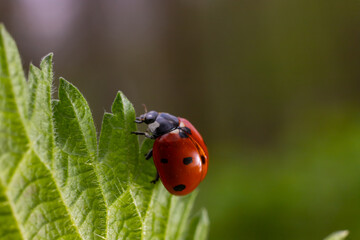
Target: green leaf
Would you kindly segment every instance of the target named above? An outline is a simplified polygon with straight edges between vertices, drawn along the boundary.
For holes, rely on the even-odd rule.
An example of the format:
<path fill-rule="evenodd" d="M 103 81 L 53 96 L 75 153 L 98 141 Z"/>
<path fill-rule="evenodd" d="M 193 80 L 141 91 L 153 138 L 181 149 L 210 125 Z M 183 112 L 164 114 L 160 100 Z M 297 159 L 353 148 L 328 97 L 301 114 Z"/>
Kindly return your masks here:
<path fill-rule="evenodd" d="M 1 239 L 21 239 L 21 237 L 17 223 L 13 215 L 11 207 L 9 204 L 7 197 L 5 193 L 5 189 L 0 182 L 0 233 Z"/>
<path fill-rule="evenodd" d="M 120 91 L 116 96 L 112 108 L 112 113 L 105 113 L 98 144 L 96 130 L 90 109 L 85 99 L 77 88 L 65 80 L 60 78 L 59 100 L 51 98 L 53 79 L 52 54 L 47 55 L 40 63 L 40 68 L 30 65 L 27 83 L 25 79 L 16 45 L 3 26 L 0 25 L 0 213 L 0 239 L 205 239 L 208 226 L 207 215 L 202 214 L 188 220 L 197 192 L 184 197 L 176 197 L 168 193 L 161 183 L 153 184 L 149 182 L 156 176 L 156 170 L 152 161 L 147 161 L 144 156 L 151 148 L 153 141 L 146 139 L 139 148 L 138 137 L 130 133 L 136 130 L 134 107 Z"/>
<path fill-rule="evenodd" d="M 349 232 L 348 230 L 341 230 L 343 231 L 338 231 L 331 234 L 323 240 L 342 240 L 346 238 L 348 236 Z"/>
<path fill-rule="evenodd" d="M 134 122 L 135 116 L 135 112 L 130 102 L 125 98 L 123 94 L 119 92 L 116 96 L 112 108 L 112 113 L 105 113 L 102 126 L 99 143 L 99 159 L 98 170 L 101 175 L 100 181 L 104 187 L 105 191 L 105 199 L 108 205 L 113 204 L 123 192 L 125 192 L 133 173 L 138 160 L 139 146 L 137 136 L 130 134 L 132 130 L 135 131 L 136 127 Z"/>
<path fill-rule="evenodd" d="M 96 134 L 95 128 L 90 110 L 86 101 L 79 91 L 72 85 L 63 79 L 60 79 L 59 94 L 59 101 L 53 101 L 53 114 L 56 144 L 55 155 L 52 167 L 60 191 L 63 197 L 63 201 L 67 207 L 69 213 L 74 226 L 82 237 L 86 239 L 95 239 L 106 235 L 106 208 L 102 190 L 99 184 L 99 179 L 95 170 L 97 160 L 96 155 L 97 151 Z"/>
<path fill-rule="evenodd" d="M 29 111 L 28 115 L 29 121 L 28 126 L 29 135 L 32 140 L 34 150 L 35 150 L 44 163 L 50 167 L 53 156 L 53 146 L 54 142 L 53 135 L 48 133 L 53 133 L 52 112 L 51 105 L 51 87 L 53 75 L 52 72 L 52 53 L 42 59 L 41 65 L 42 71 L 31 64 L 30 66 L 29 81 L 29 92 L 28 107 Z"/>
<path fill-rule="evenodd" d="M 188 233 L 186 237 L 186 240 L 193 240 L 191 239 L 198 240 L 202 240 L 207 239 L 209 226 L 209 220 L 207 212 L 205 209 L 203 209 L 198 213 L 191 219 L 190 226 Z"/>
<path fill-rule="evenodd" d="M 0 152 L 1 154 L 0 159 L 1 179 L 4 183 L 8 183 L 16 167 L 22 158 L 23 154 L 27 150 L 29 141 L 25 126 L 27 112 L 26 109 L 26 92 L 27 94 L 26 84 L 18 54 L 17 49 L 14 42 L 1 24 L 0 29 L 0 123 Z"/>

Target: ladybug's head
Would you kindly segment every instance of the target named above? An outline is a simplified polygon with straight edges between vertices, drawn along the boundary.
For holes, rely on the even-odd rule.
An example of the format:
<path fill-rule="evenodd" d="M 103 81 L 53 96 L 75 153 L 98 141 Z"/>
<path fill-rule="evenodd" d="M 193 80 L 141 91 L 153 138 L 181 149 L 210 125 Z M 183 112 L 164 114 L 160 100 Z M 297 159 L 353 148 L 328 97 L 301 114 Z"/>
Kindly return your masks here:
<path fill-rule="evenodd" d="M 154 122 L 156 121 L 154 120 L 156 120 L 158 116 L 158 112 L 154 111 L 150 111 L 146 113 L 141 115 L 140 117 L 136 117 L 136 118 L 135 122 L 138 123 L 143 123 L 150 124 Z"/>

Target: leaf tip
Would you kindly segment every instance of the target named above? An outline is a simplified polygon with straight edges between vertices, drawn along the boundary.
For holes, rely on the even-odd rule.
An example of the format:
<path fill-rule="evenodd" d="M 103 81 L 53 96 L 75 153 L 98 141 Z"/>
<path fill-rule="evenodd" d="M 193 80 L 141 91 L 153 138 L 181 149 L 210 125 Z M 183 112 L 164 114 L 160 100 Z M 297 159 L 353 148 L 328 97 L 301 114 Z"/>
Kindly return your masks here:
<path fill-rule="evenodd" d="M 71 83 L 70 83 L 65 79 L 62 77 L 60 77 L 59 80 L 59 98 L 61 98 L 62 94 L 63 94 L 68 91 L 68 90 L 71 85 Z"/>
<path fill-rule="evenodd" d="M 1 21 L 0 23 L 0 36 L 8 35 L 8 33 L 5 26 Z"/>
<path fill-rule="evenodd" d="M 0 24 L 0 37 L 7 39 L 11 40 L 9 41 L 14 41 L 12 37 L 8 31 L 7 30 L 5 26 L 1 21 Z"/>
<path fill-rule="evenodd" d="M 70 86 L 74 86 L 64 78 L 62 77 L 60 77 L 59 80 L 59 85 L 63 87 Z"/>
<path fill-rule="evenodd" d="M 48 54 L 43 57 L 40 64 L 42 65 L 44 63 L 51 63 L 53 58 L 53 53 L 52 52 Z"/>
<path fill-rule="evenodd" d="M 59 88 L 64 87 L 65 86 L 67 81 L 62 77 L 60 77 L 59 80 Z"/>
<path fill-rule="evenodd" d="M 337 231 L 331 234 L 323 240 L 342 240 L 346 238 L 349 234 L 349 231 L 347 230 L 339 230 L 341 231 Z"/>
<path fill-rule="evenodd" d="M 124 96 L 126 98 L 122 92 L 120 91 L 118 91 L 115 98 L 113 103 L 112 105 L 112 109 L 111 109 L 113 114 L 116 114 L 122 112 L 123 106 L 123 100 Z"/>
<path fill-rule="evenodd" d="M 49 54 L 42 58 L 41 62 L 40 63 L 40 67 L 44 77 L 47 82 L 52 83 L 53 79 L 53 60 L 52 62 L 53 57 L 53 53 L 49 53 Z"/>
<path fill-rule="evenodd" d="M 200 215 L 204 224 L 209 225 L 210 223 L 209 216 L 207 211 L 206 208 L 202 208 L 200 211 Z"/>
<path fill-rule="evenodd" d="M 3 32 L 6 32 L 6 28 L 3 22 L 0 22 L 0 33 L 3 34 Z"/>
<path fill-rule="evenodd" d="M 31 62 L 29 65 L 29 70 L 32 71 L 38 67 L 34 66 Z"/>

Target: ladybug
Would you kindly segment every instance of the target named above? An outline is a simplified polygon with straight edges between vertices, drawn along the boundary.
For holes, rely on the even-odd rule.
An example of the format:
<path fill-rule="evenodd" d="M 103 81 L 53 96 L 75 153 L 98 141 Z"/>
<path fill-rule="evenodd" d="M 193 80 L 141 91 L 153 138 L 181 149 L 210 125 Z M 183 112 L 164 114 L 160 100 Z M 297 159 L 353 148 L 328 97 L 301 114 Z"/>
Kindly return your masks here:
<path fill-rule="evenodd" d="M 183 118 L 174 116 L 168 113 L 152 111 L 147 112 L 145 107 L 145 113 L 136 118 L 135 122 L 139 124 L 143 123 L 147 124 L 148 128 L 145 132 L 131 132 L 137 135 L 143 135 L 148 138 L 155 139 L 152 149 L 145 155 L 147 160 L 152 157 L 157 170 L 157 176 L 151 183 L 156 183 L 160 179 L 165 187 L 171 194 L 178 195 L 186 195 L 192 192 L 206 176 L 208 165 L 208 150 L 200 134 L 192 124 L 187 120 Z"/>

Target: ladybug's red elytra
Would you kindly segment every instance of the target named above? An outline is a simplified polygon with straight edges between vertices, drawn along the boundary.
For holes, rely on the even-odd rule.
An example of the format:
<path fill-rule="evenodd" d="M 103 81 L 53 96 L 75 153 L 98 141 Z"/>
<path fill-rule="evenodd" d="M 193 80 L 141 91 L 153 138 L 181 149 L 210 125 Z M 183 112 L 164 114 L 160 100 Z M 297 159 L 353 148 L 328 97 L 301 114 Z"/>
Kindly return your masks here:
<path fill-rule="evenodd" d="M 152 157 L 157 170 L 157 177 L 151 182 L 154 183 L 160 178 L 164 186 L 171 194 L 178 195 L 186 195 L 192 192 L 206 176 L 208 165 L 208 150 L 200 134 L 192 124 L 188 120 L 165 113 L 153 111 L 149 111 L 136 118 L 135 122 L 139 124 L 143 123 L 147 124 L 148 128 L 146 132 L 131 132 L 137 135 L 143 135 L 148 138 L 155 139 L 153 147 L 145 157 L 148 160 Z"/>

